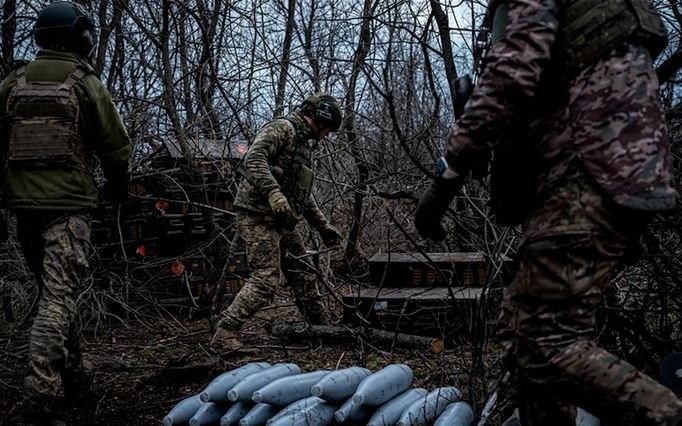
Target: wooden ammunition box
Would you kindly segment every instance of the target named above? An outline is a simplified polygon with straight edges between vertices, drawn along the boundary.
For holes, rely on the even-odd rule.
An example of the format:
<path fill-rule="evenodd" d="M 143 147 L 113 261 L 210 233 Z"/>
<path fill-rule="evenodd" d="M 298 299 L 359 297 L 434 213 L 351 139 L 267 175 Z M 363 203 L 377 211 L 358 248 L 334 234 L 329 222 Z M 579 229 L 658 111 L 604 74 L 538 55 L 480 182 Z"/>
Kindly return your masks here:
<path fill-rule="evenodd" d="M 480 253 L 429 253 L 425 256 L 419 253 L 376 253 L 369 261 L 370 280 L 372 285 L 378 287 L 428 287 L 437 286 L 476 287 L 484 285 L 487 277 L 485 257 Z"/>
<path fill-rule="evenodd" d="M 346 306 L 344 310 L 344 322 L 356 325 L 360 324 L 363 318 L 368 321 L 375 327 L 387 330 L 424 335 L 442 337 L 450 339 L 454 334 L 462 335 L 468 332 L 483 292 L 482 288 L 451 287 L 427 288 L 365 288 L 344 295 L 342 299 Z"/>

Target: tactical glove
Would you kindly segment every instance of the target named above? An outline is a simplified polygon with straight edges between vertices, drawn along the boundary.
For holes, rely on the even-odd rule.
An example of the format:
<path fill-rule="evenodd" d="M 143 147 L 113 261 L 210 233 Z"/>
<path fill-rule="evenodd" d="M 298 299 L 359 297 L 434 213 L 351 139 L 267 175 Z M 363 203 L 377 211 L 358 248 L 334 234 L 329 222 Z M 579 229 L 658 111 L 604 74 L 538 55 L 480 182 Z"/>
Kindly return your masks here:
<path fill-rule="evenodd" d="M 101 193 L 101 198 L 115 205 L 119 205 L 124 203 L 128 198 L 128 185 L 119 185 L 115 184 L 108 180 L 102 188 Z"/>
<path fill-rule="evenodd" d="M 329 224 L 324 224 L 318 231 L 326 247 L 331 248 L 338 246 L 340 244 L 342 237 L 337 229 L 333 226 Z"/>
<path fill-rule="evenodd" d="M 285 228 L 293 230 L 301 218 L 293 212 L 286 197 L 282 192 L 276 190 L 272 192 L 268 198 L 269 205 L 274 215 Z"/>
<path fill-rule="evenodd" d="M 461 188 L 462 183 L 462 179 L 458 178 L 447 179 L 439 177 L 432 181 L 428 189 L 422 195 L 419 201 L 415 218 L 415 223 L 417 230 L 422 237 L 426 238 L 430 238 L 436 241 L 442 241 L 446 235 L 445 231 L 441 224 L 442 219 L 449 205 Z"/>
<path fill-rule="evenodd" d="M 268 200 L 269 205 L 273 213 L 278 216 L 283 216 L 291 214 L 292 212 L 291 208 L 287 199 L 282 192 L 275 190 L 269 195 Z"/>

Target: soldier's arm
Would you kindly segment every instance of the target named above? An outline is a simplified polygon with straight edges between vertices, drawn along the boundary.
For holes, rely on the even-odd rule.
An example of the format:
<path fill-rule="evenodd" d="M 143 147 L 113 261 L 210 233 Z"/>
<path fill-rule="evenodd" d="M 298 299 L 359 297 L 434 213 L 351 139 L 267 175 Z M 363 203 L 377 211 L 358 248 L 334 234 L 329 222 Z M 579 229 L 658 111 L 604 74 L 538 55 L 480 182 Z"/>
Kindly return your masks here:
<path fill-rule="evenodd" d="M 294 130 L 292 125 L 286 120 L 280 119 L 269 123 L 262 128 L 258 133 L 248 151 L 244 160 L 244 166 L 247 172 L 247 177 L 252 184 L 266 197 L 276 190 L 281 190 L 279 184 L 273 175 L 271 167 L 276 156 L 286 144 L 292 143 L 294 135 Z"/>
<path fill-rule="evenodd" d="M 6 163 L 7 159 L 6 157 L 8 148 L 7 146 L 9 137 L 8 128 L 6 121 L 6 111 L 8 98 L 11 87 L 16 81 L 16 74 L 13 72 L 0 83 L 0 186 L 4 184 L 6 169 Z"/>
<path fill-rule="evenodd" d="M 309 196 L 303 211 L 303 215 L 307 222 L 315 229 L 321 229 L 329 224 L 329 222 L 320 209 L 312 193 Z"/>
<path fill-rule="evenodd" d="M 457 170 L 466 172 L 471 160 L 490 150 L 508 130 L 516 117 L 530 104 L 537 93 L 541 75 L 550 61 L 550 52 L 558 30 L 557 8 L 555 0 L 541 0 L 513 1 L 509 2 L 509 13 L 505 35 L 493 45 L 486 58 L 485 68 L 463 114 L 450 133 L 447 158 L 450 166 Z"/>
<path fill-rule="evenodd" d="M 108 184 L 122 191 L 127 188 L 131 176 L 130 161 L 132 146 L 129 136 L 118 111 L 108 91 L 96 77 L 89 75 L 83 81 L 87 103 L 84 120 L 87 125 L 87 133 L 94 146 L 95 153 L 99 159 Z"/>

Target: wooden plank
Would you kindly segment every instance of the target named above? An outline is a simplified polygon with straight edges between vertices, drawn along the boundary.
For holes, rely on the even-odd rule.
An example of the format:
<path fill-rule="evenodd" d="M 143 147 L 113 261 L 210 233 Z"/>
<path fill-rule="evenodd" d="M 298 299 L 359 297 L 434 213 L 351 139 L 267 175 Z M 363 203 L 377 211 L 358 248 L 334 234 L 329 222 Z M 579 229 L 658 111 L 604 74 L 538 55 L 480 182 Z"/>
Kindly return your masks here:
<path fill-rule="evenodd" d="M 347 293 L 343 296 L 344 298 L 361 299 L 372 299 L 376 296 L 378 288 L 371 287 L 369 288 L 362 288 L 358 290 Z M 388 287 L 386 288 L 382 288 L 382 296 L 388 296 L 393 293 L 402 290 L 398 287 Z"/>
<path fill-rule="evenodd" d="M 420 301 L 449 300 L 453 300 L 447 287 L 440 287 L 438 288 L 433 288 L 423 293 L 414 296 L 409 300 Z M 483 288 L 452 287 L 452 292 L 455 300 L 480 300 L 483 292 Z"/>
<path fill-rule="evenodd" d="M 380 300 L 407 300 L 413 297 L 428 291 L 428 288 L 412 288 L 398 287 L 396 288 L 368 288 L 362 289 L 358 292 L 352 292 L 348 293 L 343 296 L 344 299 L 355 299 L 353 300 L 363 299 L 371 301 L 375 299 Z"/>
<path fill-rule="evenodd" d="M 480 263 L 485 261 L 485 256 L 479 252 L 454 252 L 450 253 L 425 253 L 431 261 L 437 263 Z M 429 263 L 426 257 L 420 253 L 385 253 L 377 253 L 370 258 L 369 263 Z"/>

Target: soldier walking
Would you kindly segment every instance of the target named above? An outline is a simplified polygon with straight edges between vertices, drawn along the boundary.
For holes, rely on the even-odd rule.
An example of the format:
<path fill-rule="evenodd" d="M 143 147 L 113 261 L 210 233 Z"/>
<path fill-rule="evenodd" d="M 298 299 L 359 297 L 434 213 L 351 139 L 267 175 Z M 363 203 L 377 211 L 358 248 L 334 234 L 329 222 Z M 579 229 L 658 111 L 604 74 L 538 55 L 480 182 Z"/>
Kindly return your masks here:
<path fill-rule="evenodd" d="M 423 236 L 444 237 L 440 220 L 476 159 L 493 151 L 492 192 L 502 196 L 495 185 L 505 185 L 509 192 L 527 184 L 529 190 L 507 204 L 491 200 L 498 216 L 511 225 L 523 221 L 526 228 L 518 254 L 518 270 L 503 299 L 499 334 L 507 348 L 508 362 L 519 372 L 520 409 L 523 425 L 575 425 L 576 406 L 583 407 L 609 424 L 630 425 L 674 425 L 682 423 L 682 403 L 670 390 L 592 342 L 595 313 L 603 293 L 626 254 L 636 242 L 653 212 L 674 209 L 678 195 L 672 185 L 670 148 L 653 60 L 666 44 L 663 23 L 649 0 L 538 0 L 516 1 L 491 1 L 489 13 L 493 18 L 494 43 L 487 57 L 485 69 L 461 119 L 457 122 L 449 136 L 447 167 L 422 197 L 416 216 L 416 227 Z"/>
<path fill-rule="evenodd" d="M 126 196 L 130 173 L 131 144 L 127 132 L 107 90 L 100 81 L 87 61 L 94 47 L 95 24 L 83 7 L 71 2 L 55 2 L 39 11 L 34 32 L 35 40 L 40 49 L 34 62 L 21 62 L 0 86 L 0 143 L 3 155 L 2 205 L 14 213 L 17 219 L 17 232 L 23 255 L 39 286 L 39 305 L 30 333 L 28 368 L 25 378 L 25 396 L 14 424 L 37 425 L 62 425 L 55 412 L 60 390 L 71 400 L 88 390 L 92 376 L 92 366 L 82 359 L 77 327 L 77 297 L 84 287 L 92 252 L 90 222 L 91 212 L 98 205 L 98 192 L 93 178 L 94 156 L 98 157 L 106 178 L 106 191 L 111 201 L 120 201 Z"/>
<path fill-rule="evenodd" d="M 212 343 L 216 349 L 229 350 L 242 346 L 237 334 L 242 324 L 272 299 L 280 280 L 280 273 L 284 274 L 300 311 L 310 324 L 327 323 L 327 314 L 318 294 L 315 274 L 300 257 L 306 254 L 303 241 L 294 228 L 303 217 L 318 232 L 327 248 L 340 244 L 341 236 L 321 212 L 312 194 L 314 175 L 312 168 L 312 153 L 318 142 L 339 129 L 342 121 L 342 112 L 338 101 L 328 94 L 308 96 L 291 115 L 271 121 L 258 132 L 243 161 L 244 172 L 234 204 L 237 209 L 237 231 L 245 243 L 250 276 L 231 304 L 221 314 Z"/>

